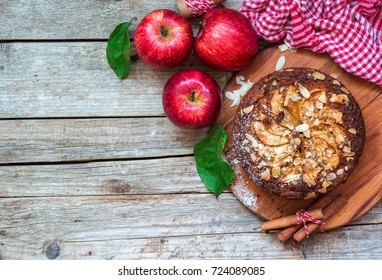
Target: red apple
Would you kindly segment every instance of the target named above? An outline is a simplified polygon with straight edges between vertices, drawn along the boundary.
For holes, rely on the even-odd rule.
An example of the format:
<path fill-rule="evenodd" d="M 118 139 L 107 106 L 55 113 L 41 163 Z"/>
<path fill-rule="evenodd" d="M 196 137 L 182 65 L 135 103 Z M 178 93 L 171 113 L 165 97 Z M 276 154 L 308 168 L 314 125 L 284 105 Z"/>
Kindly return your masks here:
<path fill-rule="evenodd" d="M 194 129 L 212 126 L 217 119 L 221 106 L 221 89 L 219 85 L 211 76 L 200 70 L 194 69 L 189 69 L 185 70 L 182 70 L 171 76 L 165 85 L 162 98 L 164 111 L 172 123 L 182 128 L 194 128 Z"/>
<path fill-rule="evenodd" d="M 137 27 L 134 36 L 134 44 L 138 55 L 143 62 L 152 67 L 158 69 L 169 69 L 177 66 L 183 63 L 189 56 L 192 50 L 193 38 L 193 32 L 190 23 L 183 17 L 179 14 L 173 11 L 164 9 L 160 9 L 151 12 L 144 17 Z"/>
<path fill-rule="evenodd" d="M 199 31 L 194 42 L 194 50 L 196 55 L 203 63 L 212 68 L 227 71 L 233 71 L 242 69 L 249 65 L 258 50 L 258 37 L 249 20 L 242 14 L 238 11 L 226 8 L 215 8 L 210 10 L 203 16 Z"/>

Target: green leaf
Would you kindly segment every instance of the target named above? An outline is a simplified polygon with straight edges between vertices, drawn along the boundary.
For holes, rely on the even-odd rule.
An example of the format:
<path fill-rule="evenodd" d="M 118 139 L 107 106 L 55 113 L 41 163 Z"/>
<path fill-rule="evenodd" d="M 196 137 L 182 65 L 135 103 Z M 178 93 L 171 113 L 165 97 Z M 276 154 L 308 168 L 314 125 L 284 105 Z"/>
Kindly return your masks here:
<path fill-rule="evenodd" d="M 225 157 L 223 152 L 227 137 L 227 134 L 223 126 L 215 126 L 206 138 L 200 141 L 194 148 L 194 152 L 196 163 L 196 168 L 199 175 L 207 188 L 208 189 L 218 196 L 229 186 L 234 177 L 234 172 L 226 161 Z"/>
<path fill-rule="evenodd" d="M 117 76 L 121 79 L 128 77 L 130 70 L 130 39 L 128 33 L 128 29 L 132 22 L 125 22 L 118 25 L 110 35 L 108 41 L 106 50 L 107 60 L 109 65 L 114 71 Z"/>

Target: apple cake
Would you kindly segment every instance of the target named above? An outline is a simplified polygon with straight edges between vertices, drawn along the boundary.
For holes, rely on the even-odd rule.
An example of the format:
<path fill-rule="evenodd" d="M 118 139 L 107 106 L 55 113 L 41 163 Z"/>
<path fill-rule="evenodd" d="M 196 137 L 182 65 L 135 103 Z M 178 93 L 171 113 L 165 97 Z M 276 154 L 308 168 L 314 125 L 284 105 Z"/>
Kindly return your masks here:
<path fill-rule="evenodd" d="M 356 166 L 363 149 L 365 138 L 365 128 L 363 118 L 358 104 L 347 88 L 334 77 L 315 70 L 304 68 L 290 68 L 275 72 L 263 78 L 252 87 L 243 99 L 234 119 L 233 138 L 233 146 L 236 162 L 241 165 L 250 178 L 256 185 L 273 194 L 290 199 L 310 199 L 325 193 L 344 182 Z"/>

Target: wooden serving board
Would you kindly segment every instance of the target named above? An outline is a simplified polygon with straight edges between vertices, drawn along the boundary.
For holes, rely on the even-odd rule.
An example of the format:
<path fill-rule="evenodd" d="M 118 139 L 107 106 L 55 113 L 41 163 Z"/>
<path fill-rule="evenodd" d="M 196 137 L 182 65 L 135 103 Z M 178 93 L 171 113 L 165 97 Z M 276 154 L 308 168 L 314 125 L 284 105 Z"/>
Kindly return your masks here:
<path fill-rule="evenodd" d="M 233 122 L 231 121 L 237 110 L 238 106 L 231 107 L 233 101 L 225 97 L 225 92 L 234 90 L 240 87 L 236 82 L 236 76 L 241 75 L 255 83 L 264 76 L 275 71 L 276 64 L 281 55 L 287 59 L 283 68 L 296 67 L 303 67 L 316 69 L 328 75 L 334 73 L 338 75 L 338 79 L 351 91 L 361 108 L 366 126 L 366 140 L 365 147 L 358 166 L 345 183 L 325 195 L 334 197 L 339 194 L 346 196 L 348 200 L 347 205 L 343 208 L 325 224 L 325 229 L 331 229 L 351 222 L 358 218 L 372 208 L 382 197 L 382 94 L 382 88 L 345 72 L 326 54 L 316 54 L 308 50 L 298 50 L 297 52 L 289 50 L 282 52 L 275 46 L 259 53 L 247 68 L 235 74 L 227 84 L 224 90 L 223 105 L 217 124 L 225 124 L 228 135 L 225 153 L 229 153 L 232 142 L 232 134 Z M 235 173 L 235 178 L 231 185 L 232 191 L 244 205 L 264 219 L 273 219 L 292 214 L 300 209 L 309 207 L 315 200 L 291 200 L 280 198 L 262 190 L 251 181 L 238 164 L 233 166 Z"/>

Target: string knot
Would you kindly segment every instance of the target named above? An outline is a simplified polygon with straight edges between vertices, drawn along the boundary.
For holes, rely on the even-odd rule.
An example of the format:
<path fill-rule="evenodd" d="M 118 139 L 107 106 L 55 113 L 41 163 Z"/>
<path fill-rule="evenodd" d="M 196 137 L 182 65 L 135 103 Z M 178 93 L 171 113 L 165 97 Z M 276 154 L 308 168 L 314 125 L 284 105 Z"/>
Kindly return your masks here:
<path fill-rule="evenodd" d="M 213 0 L 184 0 L 185 4 L 191 15 L 195 17 L 200 16 L 207 12 L 209 10 L 216 7 L 217 6 Z"/>
<path fill-rule="evenodd" d="M 302 223 L 305 230 L 306 236 L 308 239 L 310 234 L 307 226 L 307 222 L 315 223 L 316 224 L 320 226 L 324 225 L 325 223 L 325 222 L 315 218 L 310 215 L 305 209 L 302 209 L 296 212 L 297 221 L 300 226 Z M 296 242 L 294 241 L 292 245 L 293 250 L 295 253 L 296 249 Z"/>

